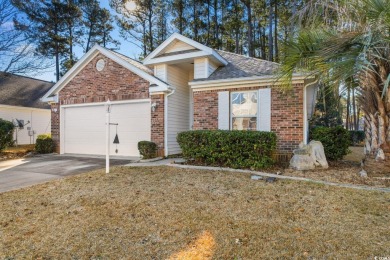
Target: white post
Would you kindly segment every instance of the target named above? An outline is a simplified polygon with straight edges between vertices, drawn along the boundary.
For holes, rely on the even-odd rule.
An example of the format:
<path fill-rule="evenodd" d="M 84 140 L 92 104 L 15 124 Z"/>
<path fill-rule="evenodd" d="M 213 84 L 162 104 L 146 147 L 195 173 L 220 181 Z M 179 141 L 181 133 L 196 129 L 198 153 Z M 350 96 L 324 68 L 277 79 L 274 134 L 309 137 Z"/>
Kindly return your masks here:
<path fill-rule="evenodd" d="M 106 109 L 106 172 L 108 175 L 109 171 L 110 162 L 109 164 L 110 145 L 110 115 L 111 105 L 110 100 L 107 100 L 105 107 Z"/>

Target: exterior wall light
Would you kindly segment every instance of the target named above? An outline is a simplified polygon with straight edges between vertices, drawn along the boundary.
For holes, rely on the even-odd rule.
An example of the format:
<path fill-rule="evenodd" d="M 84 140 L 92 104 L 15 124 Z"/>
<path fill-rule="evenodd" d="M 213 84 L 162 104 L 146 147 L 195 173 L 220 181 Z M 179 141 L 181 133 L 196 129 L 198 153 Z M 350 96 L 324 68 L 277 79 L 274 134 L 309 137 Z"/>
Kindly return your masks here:
<path fill-rule="evenodd" d="M 154 113 L 157 107 L 157 104 L 156 103 L 152 103 L 151 106 L 152 113 L 153 111 Z"/>

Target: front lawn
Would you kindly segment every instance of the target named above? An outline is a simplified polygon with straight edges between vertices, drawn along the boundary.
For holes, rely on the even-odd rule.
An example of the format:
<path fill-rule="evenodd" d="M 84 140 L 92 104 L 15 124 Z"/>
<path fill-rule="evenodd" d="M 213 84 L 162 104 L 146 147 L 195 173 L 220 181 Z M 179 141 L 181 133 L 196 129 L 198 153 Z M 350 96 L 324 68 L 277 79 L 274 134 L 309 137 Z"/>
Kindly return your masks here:
<path fill-rule="evenodd" d="M 305 182 L 283 181 L 279 180 L 274 183 L 251 180 L 249 174 L 208 171 L 186 170 L 169 167 L 141 168 L 118 167 L 113 169 L 111 174 L 107 175 L 101 170 L 24 189 L 0 194 L 0 259 L 170 259 L 253 259 L 276 258 L 322 258 L 362 259 L 390 256 L 390 194 L 324 186 Z"/>

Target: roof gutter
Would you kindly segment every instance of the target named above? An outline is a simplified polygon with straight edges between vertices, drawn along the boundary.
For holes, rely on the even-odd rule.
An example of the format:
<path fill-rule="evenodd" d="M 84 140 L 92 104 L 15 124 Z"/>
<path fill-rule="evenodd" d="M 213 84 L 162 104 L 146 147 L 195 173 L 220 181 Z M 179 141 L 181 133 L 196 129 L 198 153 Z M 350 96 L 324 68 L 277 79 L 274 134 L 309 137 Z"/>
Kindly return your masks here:
<path fill-rule="evenodd" d="M 252 77 L 245 77 L 228 79 L 216 80 L 197 81 L 193 81 L 189 82 L 189 84 L 193 90 L 200 89 L 215 87 L 223 87 L 240 85 L 245 84 L 254 84 L 258 85 L 265 84 L 281 85 L 282 83 L 277 76 L 256 76 Z M 295 74 L 292 79 L 292 83 L 302 83 L 308 79 L 314 78 L 314 76 L 309 76 L 301 74 Z"/>
<path fill-rule="evenodd" d="M 168 152 L 168 97 L 175 93 L 175 89 L 171 89 L 170 92 L 171 93 L 165 94 L 164 103 L 164 155 L 167 157 L 169 155 Z"/>

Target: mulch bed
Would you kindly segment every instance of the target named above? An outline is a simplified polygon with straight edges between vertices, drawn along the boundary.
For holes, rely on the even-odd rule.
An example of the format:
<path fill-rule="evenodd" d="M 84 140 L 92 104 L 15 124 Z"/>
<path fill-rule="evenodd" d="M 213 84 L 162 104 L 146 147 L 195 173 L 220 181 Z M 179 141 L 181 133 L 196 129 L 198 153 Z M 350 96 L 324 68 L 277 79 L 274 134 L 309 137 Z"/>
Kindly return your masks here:
<path fill-rule="evenodd" d="M 270 168 L 262 170 L 262 171 L 270 173 L 286 175 L 286 176 L 303 177 L 312 179 L 337 183 L 353 184 L 358 185 L 365 185 L 375 187 L 390 187 L 390 160 L 388 161 L 379 163 L 372 159 L 366 159 L 364 169 L 369 173 L 367 178 L 360 177 L 359 173 L 362 169 L 361 162 L 364 157 L 363 151 L 363 147 L 359 146 L 357 147 L 350 147 L 351 152 L 341 161 L 328 161 L 329 165 L 328 169 L 315 168 L 315 170 L 299 171 L 288 168 L 289 164 L 288 163 L 281 163 Z M 189 161 L 182 164 L 187 164 L 201 166 L 209 166 L 207 165 L 200 164 L 193 161 Z"/>
<path fill-rule="evenodd" d="M 319 180 L 338 183 L 344 183 L 360 185 L 364 185 L 376 187 L 390 187 L 390 173 L 381 171 L 382 172 L 368 172 L 368 177 L 364 178 L 360 177 L 359 173 L 362 169 L 359 163 L 348 161 L 341 161 L 337 162 L 329 162 L 329 169 L 319 169 L 304 171 L 298 171 L 291 169 L 286 169 L 282 170 L 282 175 L 311 178 L 315 180 Z"/>

